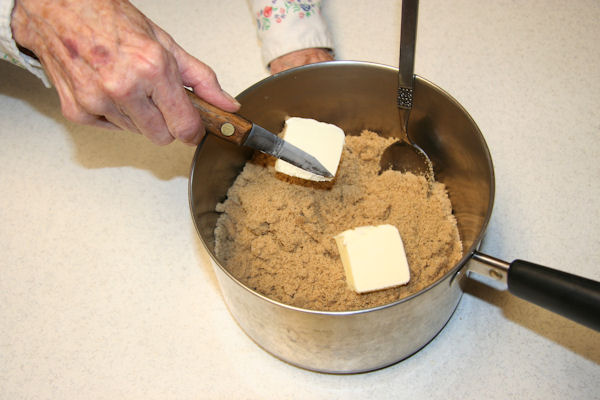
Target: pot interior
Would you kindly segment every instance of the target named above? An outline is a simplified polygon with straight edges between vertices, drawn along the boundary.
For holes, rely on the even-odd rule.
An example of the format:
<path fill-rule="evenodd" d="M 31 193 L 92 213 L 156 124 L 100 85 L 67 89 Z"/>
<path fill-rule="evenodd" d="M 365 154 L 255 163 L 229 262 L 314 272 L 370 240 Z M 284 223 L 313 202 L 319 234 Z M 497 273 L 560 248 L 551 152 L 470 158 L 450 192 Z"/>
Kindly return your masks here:
<path fill-rule="evenodd" d="M 347 61 L 338 61 L 301 67 L 272 76 L 250 87 L 237 97 L 242 106 L 239 114 L 275 133 L 281 131 L 286 118 L 293 116 L 311 118 L 337 125 L 349 135 L 356 135 L 366 128 L 385 136 L 401 137 L 396 99 L 398 72 L 396 68 L 370 63 Z M 463 259 L 457 267 L 465 262 L 481 240 L 491 214 L 494 192 L 494 175 L 490 154 L 481 132 L 466 111 L 450 96 L 438 87 L 422 78 L 415 77 L 414 104 L 409 124 L 410 138 L 427 153 L 433 164 L 436 179 L 446 185 L 452 203 L 464 249 Z M 218 214 L 215 210 L 216 204 L 224 200 L 228 189 L 252 154 L 251 150 L 230 144 L 208 134 L 196 151 L 189 183 L 190 205 L 193 219 L 202 241 L 214 259 L 219 263 L 214 252 L 214 231 Z"/>

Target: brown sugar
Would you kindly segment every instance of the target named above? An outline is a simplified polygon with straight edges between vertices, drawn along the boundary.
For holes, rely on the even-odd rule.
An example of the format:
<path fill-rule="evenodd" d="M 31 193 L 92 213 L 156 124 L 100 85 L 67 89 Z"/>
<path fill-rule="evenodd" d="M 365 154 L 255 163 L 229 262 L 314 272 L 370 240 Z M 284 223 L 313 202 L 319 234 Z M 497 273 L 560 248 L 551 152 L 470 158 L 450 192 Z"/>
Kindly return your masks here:
<path fill-rule="evenodd" d="M 432 189 L 424 177 L 390 170 L 379 174 L 379 160 L 383 151 L 394 140 L 383 138 L 371 131 L 363 131 L 360 136 L 347 136 L 337 176 L 332 182 L 315 182 L 302 180 L 278 173 L 274 170 L 272 158 L 259 154 L 249 161 L 228 192 L 228 198 L 216 208 L 222 213 L 215 228 L 217 257 L 230 272 L 245 285 L 270 298 L 286 304 L 306 309 L 336 311 L 363 309 L 386 304 L 415 293 L 437 280 L 456 264 L 462 256 L 462 246 L 449 198 L 442 183 L 434 182 Z M 342 263 L 333 237 L 342 231 L 364 225 L 379 225 L 384 223 L 396 225 L 403 240 L 410 270 L 410 281 L 407 285 L 365 294 L 357 294 L 347 286 Z"/>

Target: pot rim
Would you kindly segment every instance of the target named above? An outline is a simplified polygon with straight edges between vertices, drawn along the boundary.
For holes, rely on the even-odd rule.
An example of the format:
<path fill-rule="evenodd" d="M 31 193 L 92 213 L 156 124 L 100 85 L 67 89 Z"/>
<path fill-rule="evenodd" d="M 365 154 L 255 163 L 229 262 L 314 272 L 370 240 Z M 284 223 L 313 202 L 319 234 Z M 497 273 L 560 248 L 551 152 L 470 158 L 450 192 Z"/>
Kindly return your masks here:
<path fill-rule="evenodd" d="M 473 242 L 460 260 L 443 276 L 417 292 L 390 303 L 374 307 L 356 310 L 340 311 L 315 310 L 302 308 L 283 303 L 268 297 L 248 287 L 241 282 L 225 268 L 205 242 L 194 217 L 193 210 L 192 183 L 197 159 L 201 148 L 208 135 L 203 138 L 196 150 L 192 162 L 188 182 L 188 197 L 191 215 L 197 233 L 204 248 L 211 257 L 211 261 L 216 265 L 234 282 L 250 293 L 274 305 L 293 311 L 316 315 L 339 317 L 361 314 L 389 308 L 406 302 L 429 291 L 449 278 L 459 273 L 477 250 L 482 240 L 492 215 L 495 195 L 495 173 L 490 151 L 484 136 L 472 117 L 462 105 L 452 96 L 438 85 L 419 75 L 415 74 L 416 78 L 426 83 L 445 96 L 461 110 L 475 128 L 481 139 L 490 168 L 490 194 L 487 214 L 484 219 L 479 232 Z M 376 68 L 392 70 L 398 74 L 398 68 L 383 64 L 364 61 L 340 61 L 336 60 L 297 67 L 267 77 L 255 83 L 236 96 L 238 101 L 251 91 L 279 77 L 295 73 L 299 70 L 323 68 L 333 64 L 354 66 L 358 65 L 371 66 Z"/>

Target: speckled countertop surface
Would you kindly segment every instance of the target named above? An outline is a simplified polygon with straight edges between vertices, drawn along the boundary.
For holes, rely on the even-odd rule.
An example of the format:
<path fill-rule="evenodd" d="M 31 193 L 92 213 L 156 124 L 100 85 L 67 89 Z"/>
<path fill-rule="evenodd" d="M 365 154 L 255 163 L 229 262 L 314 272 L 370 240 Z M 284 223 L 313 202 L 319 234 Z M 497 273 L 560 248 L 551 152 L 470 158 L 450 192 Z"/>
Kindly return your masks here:
<path fill-rule="evenodd" d="M 260 399 L 433 398 L 492 399 L 600 399 L 600 334 L 473 280 L 452 319 L 435 340 L 409 359 L 380 371 L 350 376 L 317 374 L 287 365 L 261 350 L 239 329 L 224 306 L 214 274 L 192 224 L 187 203 L 187 178 L 194 149 L 178 144 L 160 148 L 135 135 L 76 126 L 62 119 L 56 94 L 27 73 L 5 62 L 0 67 L 0 399 L 173 399 L 228 398 Z M 600 37 L 600 4 L 596 1 L 431 1 L 421 3 L 415 72 L 450 92 L 470 113 L 484 134 L 494 159 L 497 191 L 494 212 L 482 250 L 507 261 L 521 258 L 600 280 Z M 245 1 L 184 0 L 176 2 L 148 0 L 135 3 L 193 54 L 213 66 L 226 90 L 235 95 L 267 75 L 260 59 L 252 18 Z M 338 58 L 397 65 L 400 1 L 329 0 L 324 8 L 336 39 Z"/>

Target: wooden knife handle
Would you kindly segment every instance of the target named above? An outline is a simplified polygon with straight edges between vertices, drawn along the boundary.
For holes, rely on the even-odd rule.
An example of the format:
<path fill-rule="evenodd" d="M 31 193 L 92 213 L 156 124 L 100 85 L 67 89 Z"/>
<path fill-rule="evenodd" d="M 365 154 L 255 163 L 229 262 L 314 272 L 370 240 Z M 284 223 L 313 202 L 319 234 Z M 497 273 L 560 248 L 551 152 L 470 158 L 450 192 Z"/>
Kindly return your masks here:
<path fill-rule="evenodd" d="M 227 112 L 216 107 L 204 101 L 191 91 L 186 88 L 186 93 L 194 106 L 199 112 L 206 129 L 206 131 L 218 137 L 241 146 L 245 141 L 247 136 L 252 128 L 252 123 L 244 118 L 236 114 Z"/>

